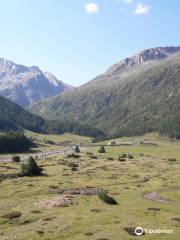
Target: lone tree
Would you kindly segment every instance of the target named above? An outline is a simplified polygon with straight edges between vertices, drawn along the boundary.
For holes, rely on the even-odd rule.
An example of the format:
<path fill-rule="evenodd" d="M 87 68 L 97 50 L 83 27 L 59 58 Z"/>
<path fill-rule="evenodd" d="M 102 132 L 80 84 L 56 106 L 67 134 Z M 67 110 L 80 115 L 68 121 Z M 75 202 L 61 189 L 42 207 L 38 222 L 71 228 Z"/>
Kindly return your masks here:
<path fill-rule="evenodd" d="M 98 151 L 100 153 L 105 153 L 105 147 L 103 146 L 102 145 Z"/>
<path fill-rule="evenodd" d="M 80 153 L 80 149 L 79 149 L 78 145 L 76 145 L 74 150 L 76 153 Z"/>
<path fill-rule="evenodd" d="M 37 176 L 41 175 L 41 174 L 43 170 L 43 168 L 39 167 L 36 162 L 34 158 L 31 156 L 30 156 L 28 161 L 27 164 L 22 164 L 21 167 L 21 172 L 23 176 Z"/>

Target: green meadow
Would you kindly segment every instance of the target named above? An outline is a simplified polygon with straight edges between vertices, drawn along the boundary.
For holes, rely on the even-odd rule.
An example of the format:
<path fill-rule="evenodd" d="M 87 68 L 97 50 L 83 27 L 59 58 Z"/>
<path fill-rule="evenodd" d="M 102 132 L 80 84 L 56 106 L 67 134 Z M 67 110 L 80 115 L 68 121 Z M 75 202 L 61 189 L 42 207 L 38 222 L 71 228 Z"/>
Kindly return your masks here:
<path fill-rule="evenodd" d="M 180 141 L 173 140 L 161 137 L 155 134 L 151 134 L 140 137 L 117 139 L 117 141 L 125 142 L 129 141 L 137 143 L 132 146 L 106 146 L 109 141 L 99 143 L 105 146 L 106 153 L 98 153 L 99 147 L 95 144 L 91 146 L 80 146 L 80 152 L 77 158 L 66 154 L 61 154 L 37 159 L 37 164 L 43 168 L 43 175 L 38 177 L 13 177 L 16 173 L 20 172 L 20 167 L 21 163 L 5 162 L 0 162 L 0 240 L 6 239 L 29 240 L 127 240 L 135 239 L 152 240 L 179 240 L 180 232 Z M 70 141 L 71 145 L 91 143 L 91 139 L 69 134 L 65 134 L 61 136 L 34 134 L 30 132 L 26 132 L 27 136 L 36 137 L 41 143 L 45 140 L 50 140 L 56 143 Z M 173 231 L 172 233 L 149 234 L 147 233 L 141 236 L 132 235 L 126 230 L 140 227 L 148 229 L 169 229 Z M 118 205 L 110 205 L 102 201 L 99 197 L 96 191 L 100 189 L 107 192 L 108 196 L 112 197 L 117 201 Z M 51 146 L 47 144 L 43 147 L 39 147 L 36 151 L 43 151 L 43 149 L 66 148 L 61 146 Z M 156 144 L 137 144 L 141 141 L 148 141 Z M 91 194 L 88 194 L 88 189 L 92 190 Z M 73 190 L 79 190 L 74 194 Z M 59 201 L 64 204 L 58 205 Z M 130 159 L 128 155 L 134 156 Z"/>

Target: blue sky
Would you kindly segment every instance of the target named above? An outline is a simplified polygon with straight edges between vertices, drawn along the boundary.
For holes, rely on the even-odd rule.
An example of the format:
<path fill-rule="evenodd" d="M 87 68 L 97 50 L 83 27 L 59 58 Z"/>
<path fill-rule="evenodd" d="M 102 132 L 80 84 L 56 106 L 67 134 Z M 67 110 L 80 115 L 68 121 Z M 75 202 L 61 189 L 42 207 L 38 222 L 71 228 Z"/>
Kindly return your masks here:
<path fill-rule="evenodd" d="M 176 45 L 180 45 L 180 0 L 91 0 L 14 0 L 0 0 L 0 6 L 1 10 L 0 19 L 0 27 L 1 31 L 0 42 L 0 57 L 8 59 L 28 66 L 37 65 L 44 71 L 49 71 L 56 75 L 58 78 L 71 85 L 78 86 L 90 80 L 97 75 L 105 71 L 107 67 L 124 58 L 132 55 L 144 49 L 159 46 Z"/>

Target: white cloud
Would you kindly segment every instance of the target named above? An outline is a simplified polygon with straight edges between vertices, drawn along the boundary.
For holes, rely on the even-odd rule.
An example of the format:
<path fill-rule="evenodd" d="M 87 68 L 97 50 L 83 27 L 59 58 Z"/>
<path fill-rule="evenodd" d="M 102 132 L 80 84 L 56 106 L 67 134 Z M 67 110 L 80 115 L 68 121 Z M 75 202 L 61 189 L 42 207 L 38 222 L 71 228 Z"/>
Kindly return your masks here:
<path fill-rule="evenodd" d="M 140 4 L 137 4 L 136 9 L 135 8 L 134 14 L 137 15 L 148 14 L 150 9 L 150 6 L 146 5 L 142 3 L 138 3 Z"/>
<path fill-rule="evenodd" d="M 99 8 L 97 4 L 93 3 L 89 3 L 85 5 L 86 12 L 90 14 L 97 13 L 99 10 Z"/>

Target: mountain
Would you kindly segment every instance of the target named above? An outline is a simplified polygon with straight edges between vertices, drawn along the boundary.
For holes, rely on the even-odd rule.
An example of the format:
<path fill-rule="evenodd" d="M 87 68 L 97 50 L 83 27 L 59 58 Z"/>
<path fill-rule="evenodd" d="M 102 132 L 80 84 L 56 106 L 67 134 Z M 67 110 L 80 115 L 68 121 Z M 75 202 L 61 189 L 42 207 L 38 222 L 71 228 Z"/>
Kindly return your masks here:
<path fill-rule="evenodd" d="M 15 64 L 14 62 L 6 60 L 1 58 L 0 61 L 0 95 L 8 98 L 20 105 L 24 107 L 27 107 L 40 100 L 48 97 L 56 95 L 67 90 L 73 89 L 72 87 L 65 84 L 50 73 L 43 73 L 39 68 L 35 66 L 29 67 L 22 65 Z"/>
<path fill-rule="evenodd" d="M 89 136 L 95 138 L 100 138 L 104 137 L 104 135 L 101 131 L 86 124 L 86 125 L 81 124 L 71 121 L 50 121 L 46 120 L 39 116 L 31 113 L 9 100 L 1 96 L 0 97 L 0 131 L 7 131 L 14 130 L 12 131 L 22 130 L 24 129 L 36 132 L 54 134 L 61 134 L 65 132 L 68 132 L 77 134 L 85 136 Z"/>
<path fill-rule="evenodd" d="M 41 132 L 42 131 L 42 127 L 45 123 L 45 121 L 42 117 L 35 115 L 31 113 L 14 103 L 8 99 L 4 98 L 5 97 L 0 96 L 0 130 L 12 130 L 25 129 L 37 132 Z"/>
<path fill-rule="evenodd" d="M 180 47 L 160 47 L 152 49 L 148 49 L 132 57 L 126 59 L 117 63 L 111 67 L 103 74 L 82 86 L 74 90 L 70 93 L 66 92 L 58 96 L 41 101 L 33 106 L 33 112 L 37 113 L 49 119 L 55 119 L 64 120 L 71 119 L 82 123 L 86 123 L 97 127 L 110 136 L 137 135 L 153 131 L 159 131 L 163 134 L 167 134 L 173 137 L 180 137 Z"/>

